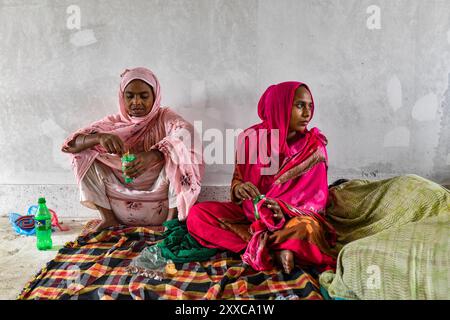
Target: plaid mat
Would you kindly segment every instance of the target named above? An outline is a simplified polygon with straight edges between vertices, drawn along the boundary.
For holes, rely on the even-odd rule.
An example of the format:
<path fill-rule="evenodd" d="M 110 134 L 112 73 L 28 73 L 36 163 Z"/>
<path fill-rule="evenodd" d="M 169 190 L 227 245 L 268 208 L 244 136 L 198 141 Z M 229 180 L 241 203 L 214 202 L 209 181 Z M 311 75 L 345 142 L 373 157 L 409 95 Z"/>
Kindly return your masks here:
<path fill-rule="evenodd" d="M 276 270 L 269 272 L 256 272 L 243 266 L 239 255 L 226 252 L 219 253 L 206 262 L 176 263 L 177 273 L 167 278 L 157 280 L 130 273 L 127 269 L 132 259 L 138 255 L 146 246 L 154 244 L 163 239 L 160 232 L 143 227 L 128 227 L 122 226 L 108 229 L 98 233 L 86 233 L 87 228 L 74 242 L 69 242 L 58 253 L 26 286 L 17 299 L 87 299 L 92 300 L 123 299 L 193 299 L 310 299 L 322 299 L 316 274 L 296 268 L 290 276 Z"/>

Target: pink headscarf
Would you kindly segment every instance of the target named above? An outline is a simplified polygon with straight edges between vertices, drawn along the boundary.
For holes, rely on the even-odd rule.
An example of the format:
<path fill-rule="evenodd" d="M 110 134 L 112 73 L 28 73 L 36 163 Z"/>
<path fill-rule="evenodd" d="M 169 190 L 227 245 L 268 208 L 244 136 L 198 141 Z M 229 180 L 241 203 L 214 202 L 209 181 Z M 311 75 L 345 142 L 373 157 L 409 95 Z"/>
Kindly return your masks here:
<path fill-rule="evenodd" d="M 96 158 L 97 159 L 115 170 L 121 171 L 121 156 L 109 154 L 100 144 L 78 153 L 74 153 L 74 148 L 69 145 L 79 134 L 110 133 L 119 136 L 124 143 L 127 151 L 142 141 L 145 152 L 154 149 L 158 149 L 165 154 L 166 173 L 177 194 L 179 216 L 180 220 L 186 219 L 189 208 L 196 202 L 200 189 L 200 183 L 203 172 L 203 163 L 201 150 L 190 149 L 179 139 L 185 132 L 191 135 L 188 140 L 196 137 L 192 125 L 187 122 L 168 108 L 161 108 L 161 93 L 159 81 L 152 71 L 142 67 L 127 69 L 122 73 L 118 96 L 119 102 L 119 112 L 108 116 L 101 120 L 93 123 L 89 126 L 78 130 L 66 139 L 61 151 L 69 153 L 72 158 L 72 164 L 78 184 L 82 179 Z M 142 117 L 132 117 L 128 115 L 124 99 L 124 91 L 127 85 L 134 80 L 142 80 L 152 87 L 154 95 L 154 103 L 150 113 Z M 180 133 L 180 129 L 186 130 Z M 190 183 L 186 186 L 186 180 Z M 191 190 L 186 190 L 188 186 Z"/>
<path fill-rule="evenodd" d="M 138 67 L 130 70 L 126 69 L 121 75 L 122 79 L 120 84 L 119 97 L 119 102 L 121 119 L 125 122 L 139 123 L 147 124 L 153 119 L 160 109 L 161 99 L 160 85 L 158 80 L 151 70 L 142 67 Z M 124 98 L 124 93 L 125 89 L 130 82 L 136 80 L 141 80 L 145 82 L 150 85 L 153 90 L 154 96 L 154 103 L 150 113 L 143 117 L 130 117 L 126 110 Z"/>
<path fill-rule="evenodd" d="M 292 105 L 296 90 L 301 86 L 304 86 L 310 93 L 312 97 L 311 91 L 305 83 L 291 81 L 289 82 L 285 82 L 275 85 L 269 86 L 261 97 L 258 104 L 258 115 L 263 122 L 257 128 L 261 126 L 268 129 L 278 129 L 280 138 L 279 145 L 281 154 L 288 155 L 289 151 L 286 141 L 291 117 Z M 314 99 L 312 98 L 313 106 L 311 118 L 314 116 Z"/>
<path fill-rule="evenodd" d="M 312 216 L 325 225 L 330 231 L 330 242 L 334 241 L 333 229 L 323 218 L 328 196 L 326 138 L 317 128 L 307 129 L 299 137 L 296 141 L 288 144 L 287 140 L 294 96 L 297 89 L 302 85 L 311 93 L 307 85 L 300 82 L 284 82 L 279 84 L 270 86 L 263 94 L 258 105 L 258 114 L 263 122 L 247 129 L 238 139 L 238 152 L 244 152 L 248 156 L 257 154 L 263 145 L 267 144 L 272 157 L 277 154 L 281 165 L 276 173 L 271 175 L 262 175 L 262 169 L 270 166 L 270 164 L 263 164 L 257 156 L 256 163 L 252 164 L 247 161 L 237 165 L 243 181 L 253 183 L 261 193 L 277 201 L 287 217 L 302 215 Z M 242 205 L 247 218 L 253 222 L 251 226 L 253 234 L 243 258 L 250 265 L 257 270 L 268 270 L 271 266 L 270 257 L 266 247 L 261 250 L 261 236 L 266 230 L 273 231 L 283 228 L 286 222 L 285 218 L 275 221 L 271 210 L 263 206 L 264 199 L 257 204 L 261 219 L 255 221 L 253 204 L 251 200 L 244 200 Z M 267 140 L 254 135 L 258 143 L 249 143 L 248 139 L 243 140 L 248 130 L 259 131 L 263 129 L 268 130 Z M 279 149 L 270 150 L 271 138 L 273 128 L 279 130 Z M 314 102 L 313 104 L 312 114 L 314 114 Z"/>
<path fill-rule="evenodd" d="M 72 141 L 80 134 L 89 134 L 101 132 L 105 132 L 118 135 L 125 144 L 126 150 L 135 145 L 142 139 L 144 139 L 144 145 L 146 150 L 150 150 L 150 142 L 146 134 L 149 129 L 149 125 L 160 111 L 161 94 L 159 81 L 151 71 L 143 67 L 139 67 L 130 70 L 126 69 L 121 75 L 121 81 L 118 94 L 119 104 L 119 113 L 107 116 L 105 118 L 77 131 L 67 138 L 62 148 L 62 152 L 70 152 L 71 148 L 68 143 Z M 133 117 L 129 116 L 126 110 L 124 98 L 124 91 L 127 85 L 132 81 L 138 79 L 144 81 L 152 87 L 154 94 L 154 103 L 150 113 L 143 117 Z M 100 155 L 106 155 L 107 151 L 102 146 L 98 145 L 75 155 L 73 159 L 72 164 L 77 168 L 76 173 L 77 183 L 81 181 L 93 161 Z M 120 157 L 112 155 L 108 155 L 108 159 L 112 166 L 118 169 L 121 167 Z"/>
<path fill-rule="evenodd" d="M 304 86 L 313 97 L 309 88 L 305 83 L 291 81 L 269 86 L 261 97 L 258 104 L 258 114 L 262 122 L 247 129 L 239 137 L 237 146 L 238 158 L 240 153 L 246 155 L 246 160 L 244 164 L 238 164 L 240 172 L 241 172 L 245 181 L 252 182 L 255 186 L 259 186 L 262 193 L 266 193 L 272 186 L 275 181 L 275 175 L 262 175 L 262 169 L 271 166 L 268 164 L 261 163 L 260 158 L 256 157 L 257 163 L 250 163 L 249 158 L 253 155 L 258 154 L 265 145 L 273 160 L 279 159 L 278 165 L 281 167 L 285 166 L 287 161 L 295 154 L 298 156 L 299 154 L 307 155 L 307 151 L 316 148 L 320 145 L 326 146 L 327 142 L 325 137 L 316 127 L 310 130 L 306 129 L 299 139 L 289 146 L 287 140 L 294 96 L 296 91 L 300 86 Z M 258 132 L 262 130 L 267 130 L 268 134 L 263 140 L 257 135 L 249 138 L 257 140 L 253 143 L 249 143 L 248 139 L 244 139 L 247 133 L 251 131 Z M 278 147 L 271 148 L 272 135 L 274 134 L 273 130 L 278 130 Z M 314 114 L 314 100 L 312 97 L 313 105 L 311 119 Z M 308 150 L 304 148 L 309 145 Z"/>

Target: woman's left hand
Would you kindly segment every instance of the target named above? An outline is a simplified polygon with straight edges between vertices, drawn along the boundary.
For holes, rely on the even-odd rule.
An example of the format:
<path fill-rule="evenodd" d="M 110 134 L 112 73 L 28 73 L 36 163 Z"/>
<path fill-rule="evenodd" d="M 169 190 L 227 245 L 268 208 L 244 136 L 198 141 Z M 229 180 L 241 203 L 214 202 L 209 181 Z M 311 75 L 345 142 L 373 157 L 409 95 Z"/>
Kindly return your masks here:
<path fill-rule="evenodd" d="M 125 166 L 124 174 L 133 179 L 144 173 L 147 168 L 160 161 L 163 159 L 163 155 L 160 151 L 156 150 L 150 150 L 152 151 L 144 152 L 136 154 L 136 159 Z"/>
<path fill-rule="evenodd" d="M 274 215 L 272 216 L 276 219 L 274 220 L 281 220 L 283 217 L 284 216 L 282 211 L 278 203 L 278 202 L 273 199 L 269 198 L 265 198 L 265 203 L 264 201 L 263 206 L 265 206 L 270 209 L 271 209 Z"/>

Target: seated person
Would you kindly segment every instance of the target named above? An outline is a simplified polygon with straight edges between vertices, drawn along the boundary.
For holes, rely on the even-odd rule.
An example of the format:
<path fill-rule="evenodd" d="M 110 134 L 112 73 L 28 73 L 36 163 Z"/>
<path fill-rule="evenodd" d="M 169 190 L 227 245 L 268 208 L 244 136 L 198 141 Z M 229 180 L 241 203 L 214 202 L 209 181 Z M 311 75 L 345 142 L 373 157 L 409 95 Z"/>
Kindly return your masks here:
<path fill-rule="evenodd" d="M 231 185 L 231 202 L 204 202 L 194 205 L 191 209 L 187 219 L 187 226 L 190 233 L 200 244 L 206 247 L 243 253 L 243 261 L 258 271 L 271 269 L 275 260 L 286 273 L 291 273 L 295 263 L 301 266 L 315 266 L 320 270 L 335 269 L 337 252 L 334 248 L 336 237 L 334 229 L 325 218 L 325 211 L 328 195 L 326 138 L 317 128 L 307 129 L 315 108 L 311 93 L 307 85 L 299 82 L 285 82 L 269 87 L 259 101 L 258 114 L 263 122 L 245 130 L 238 138 L 235 170 Z M 270 168 L 278 156 L 277 168 L 273 172 L 263 171 Z M 271 150 L 270 162 L 260 158 L 267 153 L 267 149 Z M 255 211 L 253 200 L 258 200 Z M 266 197 L 258 201 L 261 194 Z M 261 138 L 267 131 L 267 138 Z"/>
<path fill-rule="evenodd" d="M 190 208 L 195 202 L 199 194 L 203 167 L 201 144 L 193 142 L 196 137 L 193 126 L 168 107 L 160 107 L 161 94 L 159 81 L 151 71 L 145 68 L 136 68 L 123 72 L 119 90 L 119 112 L 94 123 L 73 133 L 63 144 L 62 151 L 68 153 L 72 159 L 72 164 L 80 192 L 81 203 L 90 208 L 99 210 L 102 220 L 93 231 L 99 231 L 105 228 L 120 224 L 136 226 L 157 226 L 168 220 L 177 218 L 184 221 Z M 136 156 L 135 160 L 127 164 L 123 173 L 121 157 L 127 152 Z M 125 177 L 134 179 L 131 183 L 125 183 Z"/>

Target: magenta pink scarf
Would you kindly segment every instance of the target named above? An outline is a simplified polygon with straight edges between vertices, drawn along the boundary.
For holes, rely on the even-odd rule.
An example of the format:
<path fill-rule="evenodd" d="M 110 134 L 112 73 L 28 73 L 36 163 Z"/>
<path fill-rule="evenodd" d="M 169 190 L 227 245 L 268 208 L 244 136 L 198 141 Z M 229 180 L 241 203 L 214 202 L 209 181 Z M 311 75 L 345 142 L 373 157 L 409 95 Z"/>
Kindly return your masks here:
<path fill-rule="evenodd" d="M 264 232 L 278 230 L 284 227 L 287 218 L 300 215 L 307 215 L 313 217 L 326 226 L 330 233 L 330 243 L 335 241 L 334 231 L 324 218 L 325 209 L 328 196 L 326 138 L 317 128 L 307 130 L 293 143 L 287 144 L 287 137 L 294 97 L 296 89 L 303 85 L 310 91 L 307 85 L 300 82 L 286 82 L 270 86 L 261 97 L 258 106 L 258 114 L 263 122 L 246 129 L 238 141 L 238 153 L 243 151 L 247 155 L 255 155 L 266 142 L 258 140 L 256 144 L 242 138 L 248 130 L 279 129 L 278 150 L 272 150 L 272 155 L 279 154 L 280 167 L 276 174 L 268 175 L 261 174 L 261 169 L 269 167 L 270 164 L 262 164 L 257 156 L 256 163 L 252 164 L 246 163 L 237 165 L 244 181 L 249 181 L 259 188 L 261 193 L 277 201 L 285 214 L 285 218 L 277 222 L 274 221 L 272 210 L 262 206 L 264 199 L 257 204 L 261 219 L 255 220 L 252 200 L 243 200 L 243 208 L 246 215 L 253 222 L 251 228 L 253 235 L 242 259 L 256 270 L 269 270 L 272 266 L 269 249 L 261 245 L 261 238 Z M 269 140 L 267 149 L 271 151 L 270 144 L 271 131 L 269 131 Z"/>
<path fill-rule="evenodd" d="M 165 167 L 168 178 L 177 193 L 178 215 L 180 220 L 185 220 L 190 207 L 195 203 L 200 192 L 200 185 L 203 172 L 203 162 L 201 146 L 195 150 L 188 142 L 197 137 L 191 124 L 186 121 L 168 108 L 161 108 L 161 93 L 159 81 L 152 71 L 141 67 L 123 71 L 118 94 L 119 102 L 119 113 L 108 116 L 101 120 L 93 123 L 89 126 L 78 130 L 65 140 L 61 151 L 69 153 L 72 159 L 72 164 L 78 184 L 82 180 L 88 169 L 96 159 L 102 162 L 115 170 L 121 171 L 121 163 L 120 156 L 108 154 L 104 148 L 99 145 L 75 154 L 71 153 L 72 149 L 69 145 L 78 135 L 105 132 L 115 134 L 121 138 L 128 150 L 139 144 L 143 144 L 144 150 L 158 149 L 165 155 Z M 150 85 L 153 89 L 155 98 L 153 107 L 149 114 L 143 117 L 130 117 L 126 111 L 123 94 L 126 87 L 130 82 L 139 79 Z M 153 176 L 156 180 L 158 174 Z M 167 194 L 161 196 L 167 198 Z"/>

